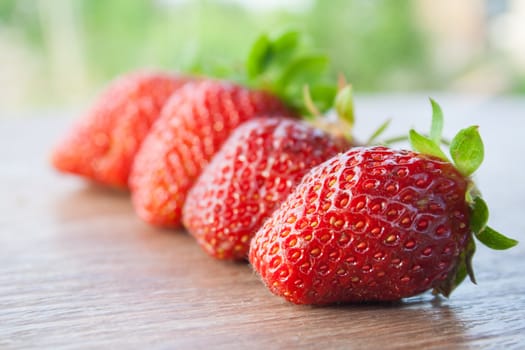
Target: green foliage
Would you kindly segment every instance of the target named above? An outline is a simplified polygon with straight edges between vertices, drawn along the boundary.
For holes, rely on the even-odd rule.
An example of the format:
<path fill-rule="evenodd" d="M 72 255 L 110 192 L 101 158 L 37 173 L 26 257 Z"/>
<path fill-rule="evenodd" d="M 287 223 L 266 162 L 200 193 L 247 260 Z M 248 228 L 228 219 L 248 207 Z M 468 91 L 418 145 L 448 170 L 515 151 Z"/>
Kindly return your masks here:
<path fill-rule="evenodd" d="M 487 205 L 481 197 L 478 196 L 473 199 L 473 203 L 471 205 L 471 210 L 470 227 L 473 232 L 480 232 L 486 227 L 488 220 L 489 214 L 489 210 Z"/>
<path fill-rule="evenodd" d="M 466 128 L 459 131 L 450 144 L 450 152 L 455 165 L 460 172 L 465 176 L 469 176 L 475 172 L 482 163 L 484 156 L 484 146 L 481 138 L 479 134 L 477 126 L 473 126 Z"/>
<path fill-rule="evenodd" d="M 352 128 L 354 124 L 355 120 L 354 113 L 354 107 L 352 87 L 351 85 L 347 85 L 340 90 L 336 96 L 335 101 L 335 108 L 339 117 L 347 123 L 350 128 Z"/>
<path fill-rule="evenodd" d="M 154 29 L 155 24 L 152 20 L 159 15 L 151 2 L 118 0 L 109 1 L 101 0 L 82 0 L 77 2 L 77 9 L 81 14 L 81 24 L 85 32 L 85 41 L 87 60 L 91 70 L 99 74 L 104 78 L 116 75 L 141 65 L 148 48 L 146 43 L 149 39 L 154 40 L 150 34 Z"/>
<path fill-rule="evenodd" d="M 267 35 L 263 34 L 255 41 L 248 55 L 248 58 L 246 62 L 246 70 L 248 78 L 253 79 L 266 70 L 271 54 L 271 44 L 269 39 Z"/>
<path fill-rule="evenodd" d="M 309 90 L 312 101 L 314 101 L 317 108 L 321 111 L 325 111 L 333 107 L 334 98 L 337 92 L 337 88 L 332 84 L 326 84 L 326 85 L 321 82 L 309 87 Z M 301 103 L 304 103 L 304 99 L 303 99 Z"/>
<path fill-rule="evenodd" d="M 313 101 L 319 108 L 319 105 L 326 106 L 331 106 L 335 95 L 327 95 L 328 90 L 323 84 L 327 82 L 323 78 L 329 76 L 329 60 L 327 56 L 322 54 L 309 54 L 299 56 L 291 60 L 284 68 L 277 78 L 275 89 L 279 94 L 301 110 L 304 104 L 302 97 L 302 87 L 308 85 L 312 87 L 315 93 L 311 95 Z M 318 95 L 318 86 L 323 86 L 325 87 L 322 95 Z M 326 111 L 324 107 L 321 112 Z"/>
<path fill-rule="evenodd" d="M 80 0 L 76 2 L 82 25 L 90 70 L 102 80 L 106 80 L 120 73 L 145 66 L 186 70 L 220 71 L 220 67 L 233 62 L 240 62 L 251 42 L 260 31 L 256 21 L 252 20 L 241 7 L 210 1 L 191 1 L 173 5 L 159 1 L 145 0 Z"/>
<path fill-rule="evenodd" d="M 14 14 L 16 10 L 16 0 L 2 0 L 4 1 L 0 1 L 0 23 L 9 23 L 14 16 Z"/>
<path fill-rule="evenodd" d="M 488 247 L 492 249 L 499 250 L 505 250 L 513 247 L 517 245 L 518 241 L 505 236 L 488 226 L 486 226 L 484 230 L 476 234 L 476 238 L 481 242 Z"/>
<path fill-rule="evenodd" d="M 514 72 L 515 74 L 514 79 L 513 77 L 512 85 L 510 89 L 510 92 L 516 94 L 525 95 L 525 75 L 522 73 Z"/>
<path fill-rule="evenodd" d="M 73 0 L 71 5 L 74 10 L 75 23 L 80 34 L 78 47 L 82 47 L 89 76 L 100 82 L 104 82 L 126 71 L 143 67 L 175 68 L 226 74 L 224 67 L 232 62 L 241 64 L 250 44 L 260 32 L 273 32 L 277 29 L 293 26 L 311 35 L 311 47 L 321 47 L 330 56 L 336 71 L 344 72 L 361 90 L 388 89 L 389 72 L 405 71 L 425 81 L 427 76 L 416 72 L 426 66 L 424 42 L 416 28 L 410 0 L 390 1 L 382 0 L 373 2 L 358 0 L 313 1 L 312 9 L 304 12 L 290 13 L 281 8 L 270 12 L 253 12 L 235 3 L 207 0 L 198 0 L 177 2 L 148 0 Z M 0 24 L 11 26 L 22 33 L 28 44 L 36 48 L 42 57 L 51 57 L 53 48 L 46 43 L 47 28 L 40 13 L 39 3 L 32 0 L 1 0 L 0 5 Z M 284 61 L 288 60 L 287 54 L 299 41 L 297 32 L 287 31 L 274 43 L 273 52 Z M 313 94 L 322 88 L 311 89 Z"/>
<path fill-rule="evenodd" d="M 443 113 L 438 103 L 430 97 L 430 101 L 432 106 L 432 120 L 430 134 L 430 138 L 434 143 L 438 144 L 441 142 L 443 126 L 444 121 L 443 118 Z"/>
<path fill-rule="evenodd" d="M 291 106 L 304 114 L 308 114 L 308 108 L 303 98 L 305 85 L 313 90 L 314 94 L 308 96 L 310 104 L 322 106 L 321 113 L 331 106 L 336 93 L 329 93 L 336 90 L 328 87 L 336 84 L 330 80 L 331 76 L 329 58 L 325 55 L 317 53 L 315 49 L 305 44 L 306 38 L 295 31 L 289 31 L 272 38 L 265 34 L 256 39 L 249 51 L 245 64 L 245 75 L 240 81 L 252 87 L 266 89 L 279 96 Z"/>
<path fill-rule="evenodd" d="M 418 84 L 428 86 L 432 79 L 429 75 L 429 70 L 424 70 L 427 65 L 425 44 L 422 34 L 418 31 L 412 5 L 413 1 L 407 0 L 392 1 L 386 0 L 367 1 L 359 0 L 315 0 L 313 9 L 305 19 L 305 27 L 319 45 L 327 50 L 336 70 L 344 73 L 355 86 L 359 86 L 360 90 L 383 90 L 395 86 L 395 89 L 406 88 L 415 88 Z M 402 81 L 396 80 L 399 75 L 408 77 Z"/>
<path fill-rule="evenodd" d="M 455 168 L 470 182 L 464 199 L 470 206 L 470 231 L 471 235 L 466 248 L 461 252 L 458 265 L 441 284 L 435 288 L 435 293 L 440 293 L 447 297 L 467 276 L 475 283 L 475 278 L 472 265 L 472 259 L 476 249 L 473 237 L 491 249 L 502 250 L 511 248 L 519 243 L 515 240 L 505 236 L 488 226 L 489 212 L 488 206 L 482 198 L 473 181 L 469 178 L 480 166 L 484 157 L 484 146 L 476 125 L 460 130 L 450 143 L 450 152 Z M 444 160 L 449 161 L 441 149 L 443 122 L 443 113 L 438 103 L 430 98 L 432 109 L 432 119 L 430 137 L 419 134 L 414 130 L 410 130 L 409 139 L 413 149 L 421 153 L 438 157 Z"/>
<path fill-rule="evenodd" d="M 517 245 L 518 241 L 505 236 L 488 226 L 487 226 L 489 215 L 489 210 L 487 205 L 481 197 L 478 196 L 473 199 L 473 203 L 471 205 L 471 209 L 470 228 L 478 240 L 491 249 L 499 250 L 503 250 L 511 248 Z"/>
<path fill-rule="evenodd" d="M 42 50 L 44 43 L 43 33 L 41 27 L 41 20 L 39 10 L 35 5 L 36 2 L 32 0 L 0 0 L 0 31 L 4 25 L 8 26 L 12 26 L 21 37 L 26 40 L 28 44 L 40 50 Z"/>
<path fill-rule="evenodd" d="M 448 160 L 446 156 L 441 149 L 438 143 L 435 142 L 429 138 L 420 134 L 412 129 L 409 134 L 409 140 L 413 149 L 418 152 L 424 154 L 433 156 L 439 158 L 443 160 Z"/>

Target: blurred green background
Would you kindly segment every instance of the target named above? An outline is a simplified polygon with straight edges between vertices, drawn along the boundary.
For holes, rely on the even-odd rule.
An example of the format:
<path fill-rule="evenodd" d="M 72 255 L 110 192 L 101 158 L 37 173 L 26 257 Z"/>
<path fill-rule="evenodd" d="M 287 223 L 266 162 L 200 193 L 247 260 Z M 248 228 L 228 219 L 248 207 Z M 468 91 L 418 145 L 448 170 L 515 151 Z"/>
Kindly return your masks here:
<path fill-rule="evenodd" d="M 377 92 L 446 91 L 481 94 L 525 94 L 525 1 L 519 0 L 291 0 L 287 1 L 269 0 L 110 0 L 0 0 L 0 111 L 15 111 L 56 106 L 73 106 L 86 103 L 107 81 L 124 72 L 145 67 L 153 68 L 184 69 L 199 61 L 218 63 L 241 61 L 253 40 L 263 31 L 272 32 L 288 28 L 296 28 L 309 34 L 315 45 L 327 51 L 332 58 L 335 70 L 346 74 L 358 92 Z"/>

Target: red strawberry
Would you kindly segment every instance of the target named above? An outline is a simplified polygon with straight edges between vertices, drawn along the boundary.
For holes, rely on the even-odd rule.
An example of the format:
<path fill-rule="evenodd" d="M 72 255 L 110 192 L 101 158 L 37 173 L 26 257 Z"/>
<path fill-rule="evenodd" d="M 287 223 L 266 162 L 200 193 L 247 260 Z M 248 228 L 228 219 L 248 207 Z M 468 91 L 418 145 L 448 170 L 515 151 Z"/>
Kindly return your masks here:
<path fill-rule="evenodd" d="M 130 182 L 132 190 L 132 198 L 135 209 L 140 217 L 147 222 L 158 226 L 175 227 L 180 225 L 182 208 L 187 193 L 202 170 L 234 129 L 243 122 L 260 115 L 290 115 L 278 98 L 266 92 L 253 90 L 222 81 L 209 80 L 196 83 L 190 83 L 181 89 L 169 100 L 160 117 L 145 140 L 134 164 Z"/>
<path fill-rule="evenodd" d="M 393 300 L 419 293 L 428 289 L 447 276 L 467 242 L 469 213 L 467 204 L 457 200 L 465 196 L 467 182 L 449 163 L 420 156 L 414 153 L 377 147 L 353 149 L 317 167 L 305 177 L 297 189 L 255 237 L 250 257 L 252 264 L 272 291 L 296 303 L 329 303 L 338 301 Z"/>
<path fill-rule="evenodd" d="M 303 179 L 296 189 L 256 234 L 251 244 L 249 258 L 255 269 L 272 292 L 298 304 L 326 304 L 338 302 L 389 301 L 412 296 L 432 288 L 448 296 L 454 287 L 461 282 L 467 273 L 473 278 L 470 261 L 474 251 L 473 232 L 479 240 L 495 249 L 504 249 L 515 245 L 516 241 L 507 238 L 487 227 L 488 210 L 476 191 L 471 191 L 471 181 L 468 176 L 481 164 L 483 148 L 477 127 L 463 129 L 452 142 L 451 151 L 456 167 L 446 160 L 409 151 L 400 151 L 383 147 L 356 148 L 335 157 L 314 168 Z M 443 155 L 436 142 L 440 137 L 440 130 L 432 133 L 432 140 L 411 131 L 411 139 L 414 147 L 439 156 Z M 443 123 L 433 123 L 437 130 Z"/>
<path fill-rule="evenodd" d="M 312 101 L 324 108 L 327 101 L 332 102 L 337 89 L 329 83 L 330 75 L 327 57 L 320 55 L 310 48 L 297 32 L 286 32 L 276 38 L 272 39 L 265 35 L 260 36 L 255 42 L 250 51 L 243 71 L 235 70 L 235 76 L 252 89 L 220 81 L 210 81 L 186 86 L 168 104 L 144 144 L 133 167 L 131 182 L 134 206 L 139 216 L 147 222 L 160 226 L 175 227 L 180 225 L 182 208 L 187 193 L 202 170 L 234 129 L 243 122 L 258 116 L 292 116 L 283 103 L 295 111 L 301 110 L 303 98 L 303 87 L 306 81 L 312 86 Z"/>
<path fill-rule="evenodd" d="M 159 114 L 162 107 L 170 95 L 181 86 L 188 81 L 188 78 L 164 73 L 132 73 L 124 76 L 112 83 L 100 96 L 92 108 L 57 146 L 52 155 L 52 163 L 58 170 L 69 173 L 77 174 L 106 185 L 123 188 L 127 188 L 130 169 L 135 155 L 150 127 Z"/>
<path fill-rule="evenodd" d="M 309 169 L 343 150 L 339 141 L 327 134 L 301 121 L 277 118 L 259 118 L 247 122 L 238 127 L 204 170 L 188 195 L 183 212 L 183 221 L 185 226 L 207 253 L 219 259 L 246 259 L 251 237 L 268 217 L 287 196 Z"/>

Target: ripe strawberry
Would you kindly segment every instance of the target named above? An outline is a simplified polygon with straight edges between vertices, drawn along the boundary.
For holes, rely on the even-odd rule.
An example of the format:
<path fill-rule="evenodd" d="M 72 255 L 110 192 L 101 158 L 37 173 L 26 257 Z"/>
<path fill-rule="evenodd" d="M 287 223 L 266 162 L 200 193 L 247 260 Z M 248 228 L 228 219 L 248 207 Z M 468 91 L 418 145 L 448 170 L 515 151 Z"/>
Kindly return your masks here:
<path fill-rule="evenodd" d="M 257 118 L 243 124 L 235 130 L 208 166 L 204 170 L 188 195 L 183 210 L 183 224 L 206 252 L 219 259 L 246 259 L 251 237 L 268 217 L 288 195 L 308 170 L 343 150 L 344 141 L 334 139 L 332 136 L 301 121 L 277 118 Z"/>
<path fill-rule="evenodd" d="M 181 86 L 188 81 L 188 78 L 164 73 L 146 73 L 142 72 L 125 75 L 111 84 L 100 96 L 92 108 L 57 146 L 52 155 L 52 163 L 59 171 L 80 175 L 106 185 L 122 188 L 127 188 L 130 169 L 135 154 L 153 122 L 158 116 L 163 105 L 170 95 Z"/>
<path fill-rule="evenodd" d="M 469 213 L 467 203 L 456 200 L 465 196 L 467 182 L 449 163 L 420 156 L 412 152 L 398 151 L 378 147 L 353 149 L 317 167 L 305 177 L 297 189 L 255 237 L 250 258 L 255 268 L 272 291 L 296 303 L 329 303 L 338 301 L 393 300 L 422 292 L 446 277 L 467 243 Z"/>
<path fill-rule="evenodd" d="M 279 99 L 268 93 L 250 89 L 222 81 L 209 80 L 196 83 L 189 83 L 177 92 L 168 102 L 137 155 L 133 168 L 130 182 L 134 207 L 139 216 L 147 222 L 158 226 L 175 227 L 180 225 L 182 208 L 187 193 L 202 170 L 234 129 L 243 122 L 260 115 L 291 115 Z"/>
<path fill-rule="evenodd" d="M 463 280 L 467 273 L 473 278 L 470 260 L 474 252 L 473 234 L 483 243 L 495 249 L 506 249 L 518 243 L 487 227 L 488 209 L 477 192 L 472 190 L 472 183 L 469 177 L 482 162 L 483 146 L 476 127 L 464 129 L 452 140 L 451 151 L 455 166 L 448 161 L 438 146 L 442 122 L 438 122 L 441 112 L 433 101 L 434 113 L 432 139 L 410 131 L 413 147 L 431 155 L 380 147 L 352 149 L 331 159 L 312 169 L 303 179 L 296 189 L 255 235 L 252 241 L 249 255 L 250 261 L 272 292 L 298 304 L 326 304 L 338 302 L 389 301 L 412 296 L 432 288 L 446 296 Z"/>
<path fill-rule="evenodd" d="M 144 144 L 134 165 L 131 178 L 132 198 L 136 211 L 141 218 L 154 225 L 172 227 L 180 225 L 182 208 L 187 193 L 202 170 L 234 129 L 243 122 L 260 115 L 269 116 L 292 116 L 287 107 L 295 111 L 300 111 L 302 106 L 302 88 L 307 80 L 312 88 L 312 101 L 325 108 L 327 101 L 333 102 L 336 88 L 329 83 L 328 59 L 307 47 L 297 32 L 286 32 L 274 39 L 262 35 L 256 40 L 249 53 L 240 81 L 250 87 L 250 89 L 233 84 L 214 80 L 185 86 L 168 104 Z M 235 77 L 240 78 L 237 71 Z"/>

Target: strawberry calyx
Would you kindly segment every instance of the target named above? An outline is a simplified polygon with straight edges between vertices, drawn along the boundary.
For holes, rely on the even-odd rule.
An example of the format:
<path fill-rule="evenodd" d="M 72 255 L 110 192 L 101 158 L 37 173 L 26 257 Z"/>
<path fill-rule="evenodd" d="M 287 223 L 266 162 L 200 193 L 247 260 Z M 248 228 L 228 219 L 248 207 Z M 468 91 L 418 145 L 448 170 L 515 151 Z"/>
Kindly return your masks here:
<path fill-rule="evenodd" d="M 310 40 L 304 35 L 295 30 L 289 30 L 271 36 L 265 33 L 261 34 L 252 44 L 244 61 L 241 65 L 234 65 L 223 62 L 194 62 L 187 68 L 192 74 L 230 80 L 257 90 L 265 90 L 279 97 L 287 106 L 301 114 L 308 112 L 303 100 L 303 85 L 309 85 L 312 98 L 322 114 L 331 108 L 337 91 L 333 72 L 330 69 L 330 61 L 328 55 L 313 47 Z"/>
<path fill-rule="evenodd" d="M 219 78 L 226 78 L 248 86 L 253 89 L 260 89 L 268 91 L 279 97 L 285 104 L 315 126 L 337 137 L 345 138 L 347 142 L 352 143 L 352 131 L 354 123 L 354 110 L 352 86 L 347 84 L 343 76 L 336 82 L 335 76 L 330 68 L 329 56 L 313 47 L 307 37 L 294 30 L 289 30 L 274 36 L 263 33 L 255 40 L 250 49 L 241 70 L 229 69 L 226 65 L 206 67 L 201 65 L 194 68 L 193 73 L 210 75 Z M 338 113 L 330 113 L 332 109 Z"/>
<path fill-rule="evenodd" d="M 348 84 L 340 89 L 335 98 L 334 104 L 337 115 L 341 122 L 341 126 L 346 138 L 349 142 L 353 142 L 353 129 L 355 121 L 354 113 L 354 109 L 353 90 L 352 85 Z"/>
<path fill-rule="evenodd" d="M 245 84 L 253 88 L 268 90 L 278 96 L 291 107 L 303 114 L 308 111 L 303 99 L 303 87 L 308 83 L 311 98 L 322 114 L 331 107 L 337 91 L 333 80 L 333 75 L 330 69 L 330 61 L 328 55 L 312 47 L 309 40 L 298 32 L 291 30 L 272 37 L 266 34 L 260 35 L 253 44 L 248 54 L 245 64 Z"/>
<path fill-rule="evenodd" d="M 304 85 L 303 90 L 303 102 L 309 113 L 304 115 L 306 120 L 316 127 L 334 136 L 345 140 L 350 144 L 354 144 L 353 139 L 353 128 L 355 120 L 354 115 L 354 107 L 352 86 L 345 83 L 339 85 L 338 91 L 332 103 L 333 111 L 326 113 L 321 113 L 310 93 L 309 85 Z"/>
<path fill-rule="evenodd" d="M 446 156 L 440 148 L 440 144 L 450 146 L 450 141 L 442 136 L 443 122 L 443 114 L 439 105 L 432 99 L 430 99 L 433 113 L 431 131 L 429 135 L 422 139 L 418 136 L 420 136 L 416 131 L 411 131 L 409 135 L 401 135 L 378 141 L 379 136 L 382 135 L 391 122 L 391 119 L 386 120 L 372 135 L 366 143 L 368 145 L 380 144 L 388 146 L 396 143 L 408 141 L 412 138 L 419 138 L 419 143 L 427 152 L 420 152 L 436 156 L 441 159 L 448 160 Z"/>
<path fill-rule="evenodd" d="M 477 126 L 471 126 L 460 130 L 450 142 L 449 151 L 452 162 L 441 148 L 443 126 L 444 122 L 442 109 L 436 101 L 430 99 L 432 110 L 432 121 L 429 136 L 422 135 L 412 128 L 409 133 L 409 140 L 413 149 L 417 152 L 435 157 L 451 163 L 469 182 L 468 188 L 465 195 L 465 199 L 470 209 L 470 227 L 471 235 L 464 250 L 460 254 L 458 262 L 445 281 L 435 287 L 434 293 L 448 297 L 455 288 L 468 276 L 472 282 L 476 284 L 472 263 L 476 247 L 474 238 L 489 248 L 497 250 L 503 250 L 511 248 L 519 243 L 515 240 L 505 236 L 487 225 L 489 216 L 489 210 L 473 180 L 472 176 L 482 163 L 484 156 L 484 146 Z"/>
<path fill-rule="evenodd" d="M 355 121 L 354 114 L 354 107 L 353 96 L 352 85 L 348 84 L 340 89 L 335 98 L 335 103 L 334 101 L 336 111 L 341 120 L 347 123 L 351 129 L 353 126 Z"/>

